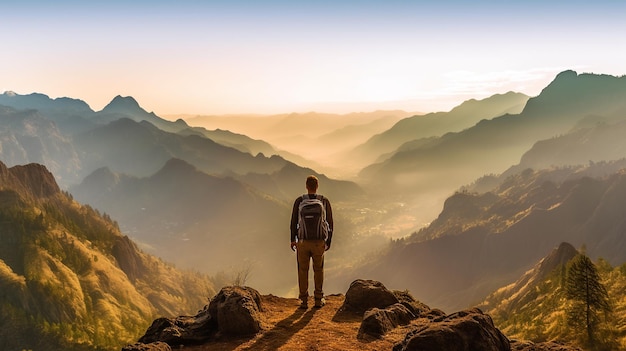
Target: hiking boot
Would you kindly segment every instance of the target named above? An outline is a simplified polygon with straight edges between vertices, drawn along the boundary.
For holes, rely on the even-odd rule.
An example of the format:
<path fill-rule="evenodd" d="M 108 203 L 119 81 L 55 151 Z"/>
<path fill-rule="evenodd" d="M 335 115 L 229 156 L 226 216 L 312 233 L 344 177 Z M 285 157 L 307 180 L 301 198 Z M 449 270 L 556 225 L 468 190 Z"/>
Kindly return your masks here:
<path fill-rule="evenodd" d="M 319 299 L 316 298 L 315 300 L 315 304 L 314 307 L 316 308 L 320 308 L 324 306 L 326 302 L 324 298 L 323 297 Z"/>
<path fill-rule="evenodd" d="M 307 300 L 302 300 L 302 301 L 299 307 L 301 309 L 308 309 L 308 305 Z"/>

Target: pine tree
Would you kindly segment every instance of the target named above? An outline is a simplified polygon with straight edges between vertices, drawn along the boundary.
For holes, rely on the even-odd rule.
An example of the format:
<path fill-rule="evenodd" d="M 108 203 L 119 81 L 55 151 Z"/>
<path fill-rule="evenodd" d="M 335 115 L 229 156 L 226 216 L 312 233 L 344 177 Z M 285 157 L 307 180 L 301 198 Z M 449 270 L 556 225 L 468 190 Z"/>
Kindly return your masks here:
<path fill-rule="evenodd" d="M 591 260 L 584 254 L 580 254 L 572 259 L 568 265 L 565 289 L 567 298 L 571 301 L 567 313 L 567 318 L 568 322 L 571 326 L 585 330 L 587 341 L 591 347 L 597 347 L 595 335 L 598 333 L 603 320 L 602 317 L 611 312 L 611 308 L 607 291 L 601 282 L 597 269 Z"/>

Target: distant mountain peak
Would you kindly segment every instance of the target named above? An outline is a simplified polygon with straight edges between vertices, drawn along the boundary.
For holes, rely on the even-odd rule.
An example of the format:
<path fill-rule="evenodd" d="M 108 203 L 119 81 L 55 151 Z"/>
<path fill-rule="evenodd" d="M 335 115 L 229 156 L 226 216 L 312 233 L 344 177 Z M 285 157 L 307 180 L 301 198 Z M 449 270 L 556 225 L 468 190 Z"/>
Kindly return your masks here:
<path fill-rule="evenodd" d="M 201 173 L 196 167 L 184 160 L 177 158 L 170 158 L 164 165 L 154 176 L 158 178 L 161 177 L 179 177 L 185 175 L 189 175 Z"/>
<path fill-rule="evenodd" d="M 505 300 L 508 308 L 513 308 L 516 306 L 522 306 L 528 301 L 533 298 L 535 292 L 538 285 L 548 277 L 551 272 L 560 267 L 564 266 L 574 257 L 579 253 L 570 243 L 562 242 L 558 247 L 553 249 L 550 253 L 537 263 L 533 268 L 528 271 L 519 279 L 515 282 L 499 290 L 499 294 Z"/>
<path fill-rule="evenodd" d="M 578 76 L 578 74 L 576 71 L 572 70 L 565 70 L 565 71 L 558 73 L 556 77 L 555 76 L 555 80 L 561 79 L 565 79 L 574 78 Z"/>
<path fill-rule="evenodd" d="M 145 112 L 140 106 L 138 102 L 131 96 L 123 97 L 121 95 L 117 95 L 109 104 L 104 107 L 103 111 L 110 112 L 134 112 L 138 110 Z"/>
<path fill-rule="evenodd" d="M 542 94 L 546 91 L 550 91 L 550 89 L 554 89 L 555 87 L 559 88 L 565 85 L 571 84 L 573 80 L 577 79 L 579 76 L 577 72 L 572 70 L 567 70 L 561 72 L 557 74 L 550 84 L 543 89 Z"/>
<path fill-rule="evenodd" d="M 118 95 L 101 111 L 102 121 L 110 121 L 123 117 L 127 117 L 137 122 L 146 121 L 160 129 L 171 132 L 179 132 L 179 131 L 189 127 L 184 121 L 180 119 L 174 122 L 163 119 L 155 114 L 154 112 L 148 112 L 140 106 L 136 99 L 130 96 L 125 97 Z"/>
<path fill-rule="evenodd" d="M 17 93 L 13 91 L 6 91 L 2 94 L 9 97 L 13 97 L 17 96 Z"/>
<path fill-rule="evenodd" d="M 92 186 L 95 188 L 106 189 L 110 189 L 120 182 L 120 177 L 118 174 L 114 173 L 107 167 L 103 167 L 96 170 L 85 178 L 82 183 L 83 186 Z"/>
<path fill-rule="evenodd" d="M 165 164 L 163 168 L 163 170 L 180 170 L 193 171 L 197 171 L 197 168 L 189 163 L 179 158 L 170 158 Z"/>
<path fill-rule="evenodd" d="M 581 117 L 587 114 L 609 114 L 622 108 L 623 102 L 623 95 L 626 91 L 625 78 L 602 74 L 588 73 L 579 74 L 572 70 L 567 70 L 558 74 L 553 81 L 544 88 L 539 95 L 529 100 L 523 112 L 525 114 L 532 114 L 545 116 L 557 114 L 564 116 L 570 119 L 577 115 Z"/>
<path fill-rule="evenodd" d="M 539 275 L 543 278 L 548 275 L 551 271 L 560 266 L 565 264 L 575 256 L 579 253 L 578 252 L 571 243 L 563 242 L 540 262 L 537 268 Z"/>

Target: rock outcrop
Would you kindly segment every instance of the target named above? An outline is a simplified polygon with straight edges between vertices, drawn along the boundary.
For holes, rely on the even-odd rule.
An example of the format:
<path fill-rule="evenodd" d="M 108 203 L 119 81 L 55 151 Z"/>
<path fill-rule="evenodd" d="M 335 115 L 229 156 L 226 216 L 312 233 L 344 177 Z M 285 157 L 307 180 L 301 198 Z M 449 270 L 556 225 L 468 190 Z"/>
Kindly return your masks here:
<path fill-rule="evenodd" d="M 407 333 L 404 340 L 394 346 L 393 351 L 441 350 L 454 351 L 510 351 L 511 347 L 508 339 L 494 325 L 490 316 L 477 309 L 471 309 L 458 312 L 429 321 Z"/>
<path fill-rule="evenodd" d="M 201 310 L 194 316 L 181 316 L 174 318 L 160 318 L 156 319 L 141 338 L 137 344 L 126 346 L 125 350 L 161 350 L 157 348 L 140 348 L 143 347 L 152 347 L 156 343 L 162 343 L 173 346 L 202 343 L 218 335 L 248 335 L 256 333 L 261 330 L 261 315 L 262 307 L 260 294 L 255 289 L 248 287 L 231 286 L 222 288 L 220 292 Z M 159 344 L 153 347 L 163 347 Z"/>
<path fill-rule="evenodd" d="M 449 351 L 582 351 L 573 346 L 552 341 L 540 343 L 525 341 L 510 341 L 494 324 L 490 316 L 478 308 L 469 309 L 449 314 L 437 309 L 433 309 L 414 299 L 408 291 L 391 291 L 380 282 L 369 280 L 358 280 L 352 283 L 340 307 L 340 301 L 335 302 L 336 313 L 348 318 L 337 318 L 340 323 L 358 323 L 359 318 L 363 316 L 357 335 L 362 345 L 389 341 L 382 337 L 394 329 L 399 328 L 393 334 L 393 340 L 398 340 L 392 351 L 444 350 Z M 160 318 L 155 321 L 138 343 L 126 346 L 122 351 L 167 351 L 191 344 L 203 344 L 203 348 L 211 349 L 212 342 L 223 343 L 232 340 L 239 346 L 241 340 L 254 340 L 245 347 L 252 349 L 276 349 L 284 346 L 291 350 L 295 344 L 285 343 L 296 333 L 300 332 L 305 325 L 317 319 L 314 329 L 317 334 L 321 325 L 328 327 L 329 321 L 320 320 L 325 313 L 305 312 L 298 309 L 295 299 L 275 298 L 263 301 L 271 307 L 263 309 L 261 296 L 254 288 L 233 286 L 224 288 L 194 317 Z M 274 325 L 262 325 L 273 318 L 260 315 L 278 310 L 286 316 L 290 305 L 296 312 Z M 277 309 L 271 305 L 278 300 L 291 301 Z M 374 305 L 382 307 L 370 307 L 364 312 L 358 312 L 365 307 Z M 385 306 L 381 301 L 394 302 Z M 329 296 L 330 301 L 341 296 Z M 360 347 L 349 345 L 352 351 Z M 341 332 L 345 339 L 345 330 Z M 326 346 L 335 344 L 331 341 Z M 227 347 L 237 348 L 231 344 Z M 405 333 L 404 339 L 399 339 Z M 390 349 L 389 344 L 384 349 Z M 369 346 L 367 350 L 375 349 Z"/>
<path fill-rule="evenodd" d="M 402 304 L 397 303 L 384 309 L 373 308 L 365 312 L 357 337 L 361 339 L 367 336 L 371 336 L 379 338 L 383 336 L 388 332 L 401 325 L 408 325 L 416 316 Z"/>
<path fill-rule="evenodd" d="M 54 195 L 60 193 L 60 189 L 53 175 L 45 166 L 34 163 L 23 165 L 19 165 L 8 168 L 4 163 L 0 162 L 0 187 L 7 188 L 16 191 L 22 196 L 29 198 L 36 199 L 49 197 Z"/>
<path fill-rule="evenodd" d="M 235 287 L 224 287 L 211 301 L 208 307 L 208 311 L 212 319 L 213 324 L 221 334 L 242 335 L 254 334 L 261 330 L 260 313 L 262 309 L 261 297 L 257 290 L 247 287 Z"/>
<path fill-rule="evenodd" d="M 429 307 L 413 298 L 408 291 L 394 291 L 387 289 L 380 281 L 358 279 L 352 282 L 348 290 L 341 310 L 347 312 L 359 313 L 363 314 L 363 319 L 358 334 L 358 338 L 361 339 L 369 337 L 380 338 L 390 331 L 399 326 L 406 325 L 423 314 L 432 312 Z"/>
<path fill-rule="evenodd" d="M 383 309 L 389 306 L 400 302 L 398 298 L 393 292 L 385 287 L 380 281 L 357 279 L 351 283 L 347 292 L 346 292 L 344 304 L 341 309 L 343 310 L 362 313 L 372 308 L 379 308 Z"/>
<path fill-rule="evenodd" d="M 139 343 L 148 344 L 158 342 L 163 342 L 169 345 L 182 345 L 202 342 L 208 339 L 213 335 L 215 330 L 211 326 L 211 317 L 206 308 L 194 316 L 180 316 L 172 319 L 163 317 L 155 320 L 143 336 L 139 339 Z"/>

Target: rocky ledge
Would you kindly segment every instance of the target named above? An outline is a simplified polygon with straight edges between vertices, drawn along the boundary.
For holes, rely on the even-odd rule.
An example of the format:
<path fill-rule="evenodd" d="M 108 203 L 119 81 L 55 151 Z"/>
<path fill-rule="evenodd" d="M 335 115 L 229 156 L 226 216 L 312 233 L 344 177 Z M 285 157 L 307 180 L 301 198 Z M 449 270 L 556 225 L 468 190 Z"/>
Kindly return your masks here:
<path fill-rule="evenodd" d="M 509 340 L 493 323 L 491 317 L 477 308 L 447 314 L 440 310 L 431 308 L 413 298 L 408 291 L 394 291 L 387 289 L 381 282 L 358 279 L 351 284 L 333 320 L 346 320 L 344 315 L 358 318 L 361 322 L 356 339 L 366 343 L 381 339 L 396 329 L 401 333 L 392 351 L 433 350 L 460 351 L 581 351 L 577 348 L 556 342 L 536 343 L 525 341 Z M 252 337 L 263 330 L 262 321 L 264 310 L 260 294 L 253 288 L 232 286 L 223 288 L 207 305 L 194 316 L 182 316 L 174 318 L 160 318 L 154 321 L 137 343 L 124 347 L 122 351 L 162 351 L 183 348 L 188 345 L 208 344 L 213 340 L 228 338 L 240 338 L 248 335 Z"/>

